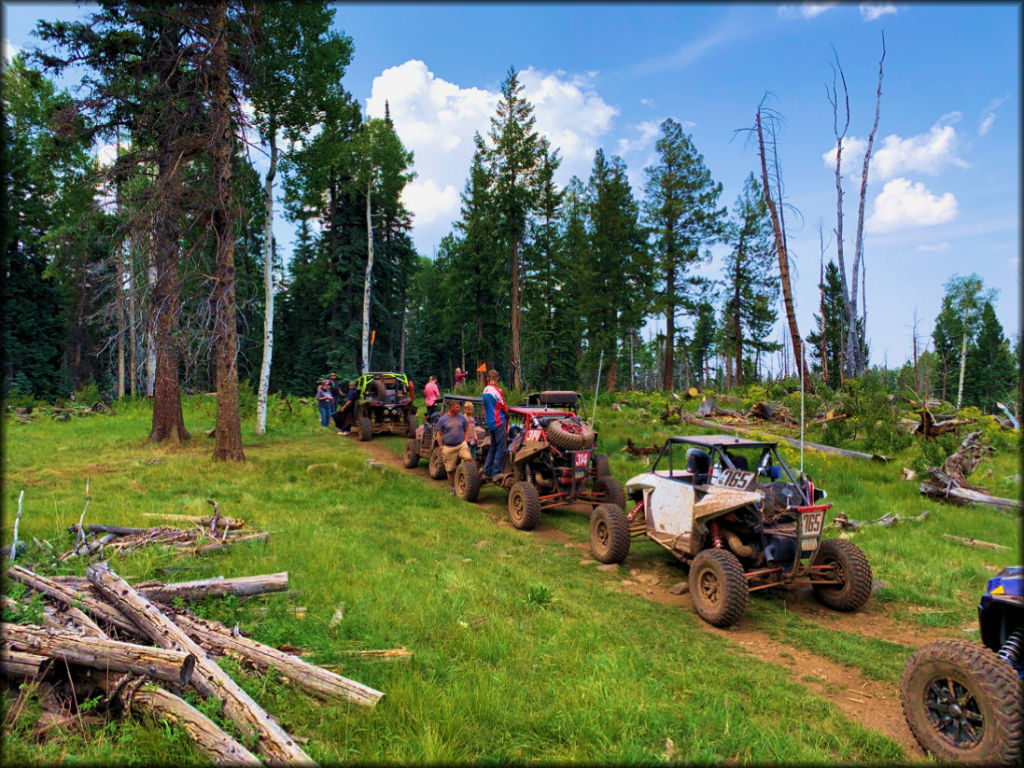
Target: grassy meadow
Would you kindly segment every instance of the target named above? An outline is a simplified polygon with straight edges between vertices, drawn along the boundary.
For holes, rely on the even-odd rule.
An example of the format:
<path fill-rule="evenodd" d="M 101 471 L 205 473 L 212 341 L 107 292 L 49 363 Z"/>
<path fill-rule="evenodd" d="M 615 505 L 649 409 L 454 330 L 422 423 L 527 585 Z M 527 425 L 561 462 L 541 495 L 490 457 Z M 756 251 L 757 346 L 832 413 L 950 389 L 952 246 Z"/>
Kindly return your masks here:
<path fill-rule="evenodd" d="M 86 478 L 92 498 L 85 523 L 142 526 L 162 524 L 144 513 L 209 514 L 208 498 L 218 500 L 222 513 L 271 532 L 269 540 L 195 558 L 150 548 L 110 562 L 130 582 L 153 578 L 171 581 L 289 571 L 289 593 L 197 603 L 194 610 L 271 645 L 289 643 L 310 653 L 306 658 L 387 694 L 375 710 L 318 701 L 268 675 L 254 676 L 223 662 L 254 698 L 321 763 L 695 762 L 888 763 L 907 760 L 900 745 L 846 717 L 838 707 L 793 681 L 786 669 L 757 658 L 703 627 L 695 613 L 625 593 L 616 573 L 580 566 L 581 550 L 496 524 L 491 513 L 447 495 L 447 484 L 428 480 L 424 471 L 369 467 L 363 445 L 319 427 L 315 407 L 274 402 L 267 436 L 254 435 L 251 415 L 244 425 L 245 465 L 211 463 L 214 398 L 186 397 L 186 424 L 195 437 L 182 448 L 148 444 L 150 405 L 144 401 L 119 404 L 112 415 L 25 424 L 6 417 L 3 542 L 10 543 L 19 492 L 25 491 L 19 538 L 31 543 L 19 560 L 46 573 L 84 574 L 85 561 L 54 567 L 33 536 L 66 550 L 85 502 Z M 1020 560 L 1019 517 L 990 509 L 944 506 L 919 496 L 916 482 L 901 481 L 902 457 L 884 465 L 807 453 L 804 468 L 839 510 L 856 520 L 873 520 L 888 512 L 928 518 L 846 533 L 865 551 L 880 584 L 872 599 L 889 620 L 976 639 L 976 602 L 991 574 Z M 102 726 L 41 733 L 39 703 L 31 688 L 5 696 L 3 750 L 8 764 L 73 763 L 204 763 L 184 733 L 161 722 L 115 719 Z M 842 620 L 821 624 L 787 610 L 779 594 L 754 595 L 743 622 L 787 644 L 856 668 L 868 679 L 896 682 L 911 646 L 842 631 Z M 605 396 L 597 412 L 601 445 L 621 481 L 643 470 L 644 462 L 619 451 L 628 438 L 643 445 L 694 429 L 662 426 L 653 408 L 638 403 L 613 413 Z M 1003 497 L 1019 495 L 1019 454 L 1005 449 L 984 461 L 975 478 Z M 575 512 L 545 513 L 540 522 L 585 543 L 588 519 Z M 686 577 L 668 554 L 651 542 L 635 542 L 626 564 L 662 563 Z M 408 663 L 388 663 L 344 655 L 346 650 L 398 648 L 414 653 Z M 942 538 L 944 532 L 1010 546 L 1008 551 L 969 548 Z M 400 453 L 404 439 L 379 437 L 389 450 Z M 483 498 L 504 503 L 500 491 L 487 488 Z M 191 699 L 217 719 L 216 706 Z M 799 453 L 785 449 L 785 459 L 799 465 Z"/>

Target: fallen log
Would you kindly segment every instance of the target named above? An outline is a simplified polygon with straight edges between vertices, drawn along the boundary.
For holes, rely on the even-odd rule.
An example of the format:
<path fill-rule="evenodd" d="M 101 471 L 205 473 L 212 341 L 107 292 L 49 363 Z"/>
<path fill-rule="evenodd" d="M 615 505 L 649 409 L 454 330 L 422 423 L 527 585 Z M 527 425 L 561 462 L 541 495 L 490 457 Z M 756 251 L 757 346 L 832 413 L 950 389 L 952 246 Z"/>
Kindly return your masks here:
<path fill-rule="evenodd" d="M 122 536 L 140 534 L 145 534 L 155 529 L 153 528 L 138 528 L 117 526 L 88 524 L 81 527 L 87 533 L 101 533 L 114 534 L 118 536 Z M 77 533 L 80 529 L 77 523 L 68 527 L 69 532 Z"/>
<path fill-rule="evenodd" d="M 0 672 L 9 677 L 19 679 L 41 679 L 47 675 L 53 664 L 53 659 L 43 655 L 14 650 L 6 643 L 0 646 Z"/>
<path fill-rule="evenodd" d="M 266 541 L 269 536 L 269 532 L 259 532 L 250 534 L 235 536 L 213 542 L 200 546 L 196 550 L 197 553 L 207 552 L 224 548 L 232 544 L 247 541 Z"/>
<path fill-rule="evenodd" d="M 201 647 L 145 597 L 109 568 L 106 562 L 90 565 L 87 571 L 87 577 L 93 585 L 136 623 L 142 631 L 161 647 L 190 652 L 196 657 L 196 673 L 192 679 L 193 686 L 203 695 L 220 699 L 223 703 L 224 713 L 242 729 L 256 734 L 258 751 L 270 762 L 314 764 L 314 762 L 268 713 L 264 710 L 214 662 Z"/>
<path fill-rule="evenodd" d="M 996 550 L 1009 550 L 1010 548 L 1006 546 L 972 538 L 966 538 L 944 533 L 942 538 L 954 541 L 968 546 L 984 548 Z"/>
<path fill-rule="evenodd" d="M 26 568 L 14 565 L 7 572 L 10 577 L 43 594 L 67 608 L 79 606 L 92 617 L 108 623 L 131 635 L 138 635 L 139 629 L 130 618 L 109 604 L 86 592 L 80 592 L 60 584 L 46 577 L 41 576 Z"/>
<path fill-rule="evenodd" d="M 936 468 L 928 468 L 931 477 L 919 484 L 919 492 L 926 496 L 955 503 L 972 504 L 984 504 L 1003 509 L 1015 510 L 1024 509 L 1024 504 L 1019 500 L 997 497 L 971 489 L 959 487 L 953 478 Z"/>
<path fill-rule="evenodd" d="M 639 446 L 634 444 L 631 438 L 627 438 L 627 444 L 622 448 L 620 452 L 626 452 L 635 457 L 656 454 L 661 451 L 662 446 L 657 445 Z"/>
<path fill-rule="evenodd" d="M 312 664 L 292 655 L 250 639 L 233 634 L 231 630 L 218 622 L 201 619 L 184 612 L 168 612 L 169 617 L 194 640 L 202 646 L 220 654 L 237 655 L 261 669 L 273 668 L 280 674 L 304 690 L 324 698 L 344 699 L 360 705 L 372 707 L 383 697 L 383 693 Z"/>
<path fill-rule="evenodd" d="M 402 648 L 390 649 L 346 650 L 340 652 L 344 655 L 362 657 L 360 658 L 378 659 L 392 661 L 405 661 L 411 659 L 413 654 L 406 649 Z"/>
<path fill-rule="evenodd" d="M 135 587 L 153 601 L 169 602 L 176 597 L 187 599 L 198 599 L 206 597 L 221 597 L 229 595 L 246 596 L 275 592 L 286 591 L 288 587 L 288 572 L 282 572 L 273 574 L 234 578 L 215 577 L 210 579 L 163 584 L 140 584 Z"/>
<path fill-rule="evenodd" d="M 196 664 L 196 657 L 193 653 L 85 636 L 67 630 L 49 629 L 36 626 L 0 622 L 0 633 L 12 649 L 57 659 L 84 666 L 121 673 L 130 672 L 147 676 L 182 686 L 189 682 Z"/>

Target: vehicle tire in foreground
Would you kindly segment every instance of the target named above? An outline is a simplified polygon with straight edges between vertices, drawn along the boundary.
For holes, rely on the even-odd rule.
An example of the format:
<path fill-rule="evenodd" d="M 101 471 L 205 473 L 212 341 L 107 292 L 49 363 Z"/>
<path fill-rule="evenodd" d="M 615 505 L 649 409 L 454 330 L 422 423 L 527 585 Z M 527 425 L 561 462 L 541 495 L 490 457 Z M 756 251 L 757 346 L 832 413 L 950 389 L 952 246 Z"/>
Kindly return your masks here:
<path fill-rule="evenodd" d="M 418 420 L 415 413 L 410 413 L 407 417 L 408 436 L 411 438 L 415 437 L 418 427 Z"/>
<path fill-rule="evenodd" d="M 611 474 L 609 461 L 607 455 L 603 454 L 593 454 L 592 459 L 595 478 L 610 476 Z"/>
<path fill-rule="evenodd" d="M 1021 757 L 1022 721 L 1020 706 L 1022 685 L 1011 665 L 985 646 L 960 640 L 943 640 L 921 647 L 911 655 L 904 669 L 900 683 L 900 697 L 905 718 L 914 736 L 922 748 L 941 762 L 1018 765 Z"/>
<path fill-rule="evenodd" d="M 475 502 L 478 498 L 482 482 L 481 475 L 478 465 L 472 461 L 462 461 L 457 468 L 454 478 L 455 495 L 466 502 Z"/>
<path fill-rule="evenodd" d="M 621 484 L 617 479 L 610 475 L 606 475 L 598 478 L 593 484 L 593 493 L 604 493 L 604 503 L 611 504 L 621 509 L 625 509 L 625 492 Z"/>
<path fill-rule="evenodd" d="M 363 416 L 359 418 L 359 441 L 368 441 L 372 439 L 372 422 L 370 418 L 371 417 Z"/>
<path fill-rule="evenodd" d="M 873 580 L 871 569 L 866 557 L 856 544 L 844 539 L 827 539 L 821 542 L 818 554 L 815 560 L 816 565 L 834 565 L 842 581 L 841 585 L 814 585 L 814 593 L 817 599 L 825 605 L 835 610 L 844 611 L 852 611 L 862 606 L 870 596 Z"/>
<path fill-rule="evenodd" d="M 414 468 L 418 465 L 419 459 L 419 445 L 417 439 L 413 438 L 408 440 L 404 449 L 403 460 L 404 467 L 409 468 Z"/>
<path fill-rule="evenodd" d="M 514 527 L 520 530 L 533 530 L 539 521 L 541 512 L 541 505 L 538 491 L 533 485 L 524 481 L 517 481 L 511 487 L 508 499 L 508 508 L 511 522 Z"/>
<path fill-rule="evenodd" d="M 590 546 L 593 556 L 602 563 L 622 563 L 628 554 L 631 541 L 629 526 L 622 507 L 607 503 L 596 506 L 591 515 L 589 529 Z"/>
<path fill-rule="evenodd" d="M 547 426 L 546 431 L 548 441 L 556 447 L 567 450 L 577 450 L 589 448 L 594 445 L 595 433 L 591 426 L 575 419 L 564 418 L 551 421 Z"/>
<path fill-rule="evenodd" d="M 734 624 L 741 618 L 747 605 L 749 593 L 747 581 L 738 558 L 729 550 L 708 548 L 698 553 L 690 567 L 689 574 L 689 592 L 698 615 L 713 626 L 724 627 Z"/>
<path fill-rule="evenodd" d="M 429 460 L 429 474 L 432 479 L 439 480 L 446 478 L 446 472 L 441 448 L 435 446 L 431 452 Z"/>

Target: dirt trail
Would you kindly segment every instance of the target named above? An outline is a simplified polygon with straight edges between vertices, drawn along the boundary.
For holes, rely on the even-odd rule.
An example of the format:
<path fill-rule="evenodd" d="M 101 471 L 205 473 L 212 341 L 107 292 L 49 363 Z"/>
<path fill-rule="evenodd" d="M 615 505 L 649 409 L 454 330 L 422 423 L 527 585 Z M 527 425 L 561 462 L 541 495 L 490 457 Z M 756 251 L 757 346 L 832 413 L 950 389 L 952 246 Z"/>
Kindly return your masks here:
<path fill-rule="evenodd" d="M 835 704 L 851 719 L 899 743 L 910 758 L 917 760 L 925 758 L 903 718 L 897 686 L 865 678 L 858 671 L 796 647 L 774 640 L 765 633 L 749 627 L 749 621 L 741 620 L 738 625 L 725 629 L 715 628 L 702 621 L 693 622 L 702 630 L 725 638 L 756 658 L 784 667 L 793 681 Z M 826 627 L 903 644 L 913 647 L 948 636 L 948 632 L 919 630 L 896 622 L 871 606 L 852 614 L 838 614 L 819 607 L 808 590 L 788 591 L 784 598 L 787 608 Z M 687 594 L 676 595 L 669 591 L 671 586 L 685 579 L 685 571 L 666 554 L 667 563 L 657 563 L 632 556 L 611 575 L 618 580 L 614 588 L 692 613 L 692 602 Z M 598 564 L 590 558 L 589 545 L 562 531 L 543 525 L 543 517 L 540 527 L 526 534 L 579 551 L 581 563 L 592 567 Z M 401 457 L 379 441 L 374 440 L 361 445 L 367 452 L 386 465 L 429 478 L 422 463 L 416 470 L 405 470 Z M 511 528 L 504 502 L 487 498 L 476 503 L 497 525 Z M 579 506 L 580 514 L 589 514 L 589 507 Z"/>

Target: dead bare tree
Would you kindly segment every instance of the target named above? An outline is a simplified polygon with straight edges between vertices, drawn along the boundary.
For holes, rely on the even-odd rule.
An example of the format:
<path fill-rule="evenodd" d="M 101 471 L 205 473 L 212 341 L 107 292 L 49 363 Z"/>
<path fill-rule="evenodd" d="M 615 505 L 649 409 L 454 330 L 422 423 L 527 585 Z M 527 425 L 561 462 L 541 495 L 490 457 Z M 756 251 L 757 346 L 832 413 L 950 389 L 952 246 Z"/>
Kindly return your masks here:
<path fill-rule="evenodd" d="M 879 63 L 876 96 L 876 106 L 873 125 L 869 135 L 863 161 L 854 259 L 852 267 L 852 289 L 851 293 L 853 314 L 856 315 L 858 267 L 860 267 L 862 279 L 862 315 L 859 333 L 854 321 L 848 329 L 849 345 L 856 346 L 858 373 L 862 373 L 866 365 L 865 352 L 862 345 L 863 335 L 866 331 L 866 266 L 863 259 L 863 230 L 869 168 L 873 145 L 879 122 L 884 64 L 886 53 L 884 34 L 882 32 L 882 52 Z"/>
<path fill-rule="evenodd" d="M 779 264 L 782 292 L 796 365 L 802 373 L 806 392 L 814 393 L 814 388 L 802 349 L 802 342 L 797 325 L 790 281 L 790 266 L 785 231 L 780 212 L 782 201 L 776 202 L 772 196 L 772 189 L 781 190 L 781 176 L 775 139 L 775 124 L 778 118 L 774 112 L 765 108 L 763 100 L 756 113 L 755 126 L 759 149 L 765 200 L 770 212 Z M 765 122 L 771 145 L 771 162 L 769 162 L 765 139 Z"/>

